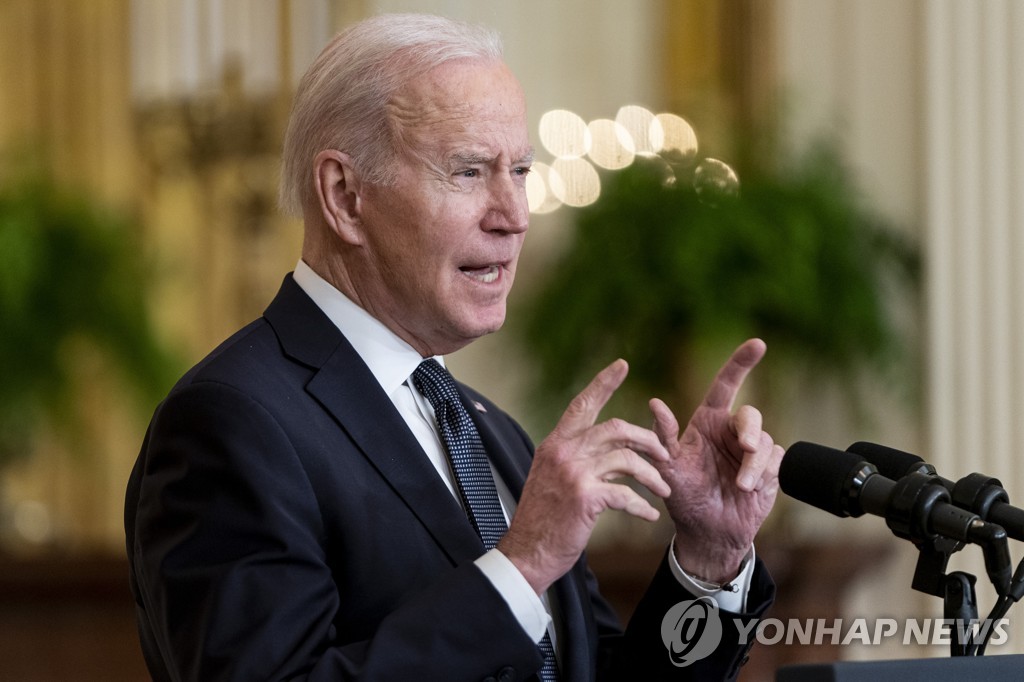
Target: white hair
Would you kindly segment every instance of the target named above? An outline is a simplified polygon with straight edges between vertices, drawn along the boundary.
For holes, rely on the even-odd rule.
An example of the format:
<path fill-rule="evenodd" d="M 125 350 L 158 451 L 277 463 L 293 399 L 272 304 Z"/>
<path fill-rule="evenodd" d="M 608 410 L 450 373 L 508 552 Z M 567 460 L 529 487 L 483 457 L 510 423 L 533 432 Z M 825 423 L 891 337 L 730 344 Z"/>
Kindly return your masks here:
<path fill-rule="evenodd" d="M 356 24 L 338 34 L 317 57 L 300 81 L 294 100 L 284 142 L 279 202 L 283 212 L 298 216 L 313 196 L 313 159 L 323 149 L 338 149 L 350 155 L 354 165 L 367 181 L 386 184 L 394 180 L 393 158 L 396 142 L 387 107 L 395 92 L 408 82 L 449 61 L 460 59 L 502 60 L 503 51 L 500 37 L 492 30 L 432 15 L 412 14 L 382 14 Z"/>

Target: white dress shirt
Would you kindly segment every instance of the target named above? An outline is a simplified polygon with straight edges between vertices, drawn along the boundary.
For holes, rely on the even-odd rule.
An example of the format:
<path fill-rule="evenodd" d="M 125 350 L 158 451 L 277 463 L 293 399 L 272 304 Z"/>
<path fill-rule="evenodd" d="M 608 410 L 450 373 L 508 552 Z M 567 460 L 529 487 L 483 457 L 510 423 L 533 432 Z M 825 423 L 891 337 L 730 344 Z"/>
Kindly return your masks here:
<path fill-rule="evenodd" d="M 298 285 L 342 332 L 392 401 L 453 496 L 461 503 L 446 452 L 438 434 L 431 405 L 413 386 L 409 378 L 424 358 L 406 342 L 312 270 L 304 261 L 299 260 L 292 275 Z M 474 562 L 502 596 L 527 634 L 539 642 L 546 630 L 551 635 L 553 644 L 555 635 L 547 598 L 540 599 L 513 563 L 497 549 L 491 549 Z M 670 551 L 670 564 L 677 579 L 694 594 L 713 596 L 723 610 L 742 611 L 752 575 L 753 548 L 743 570 L 733 584 L 739 590 L 733 591 L 710 588 L 696 581 L 682 570 Z M 516 501 L 492 465 L 496 488 L 507 520 L 514 514 Z M 443 357 L 435 357 L 437 361 L 444 364 Z"/>

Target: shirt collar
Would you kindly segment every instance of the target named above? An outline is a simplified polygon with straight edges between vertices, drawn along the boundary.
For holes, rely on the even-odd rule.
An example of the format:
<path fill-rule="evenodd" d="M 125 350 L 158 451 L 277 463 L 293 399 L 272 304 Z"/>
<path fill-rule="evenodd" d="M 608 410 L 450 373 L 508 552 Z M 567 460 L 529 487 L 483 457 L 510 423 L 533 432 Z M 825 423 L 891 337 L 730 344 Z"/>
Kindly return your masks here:
<path fill-rule="evenodd" d="M 403 384 L 424 359 L 413 347 L 324 279 L 300 259 L 295 268 L 293 279 L 344 335 L 385 391 L 390 397 Z M 444 365 L 443 356 L 434 358 Z"/>

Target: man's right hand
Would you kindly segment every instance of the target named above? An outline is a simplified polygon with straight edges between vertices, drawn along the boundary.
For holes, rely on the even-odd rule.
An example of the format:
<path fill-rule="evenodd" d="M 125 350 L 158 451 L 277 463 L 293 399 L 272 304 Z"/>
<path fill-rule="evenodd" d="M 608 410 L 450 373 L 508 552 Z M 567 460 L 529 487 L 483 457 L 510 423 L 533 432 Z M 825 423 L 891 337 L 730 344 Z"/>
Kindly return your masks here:
<path fill-rule="evenodd" d="M 646 458 L 667 462 L 670 455 L 654 432 L 616 418 L 596 424 L 600 412 L 628 374 L 627 362 L 619 359 L 601 371 L 582 392 L 574 398 L 550 435 L 539 445 L 521 497 L 508 531 L 497 547 L 519 570 L 539 595 L 571 568 L 586 547 L 599 514 L 606 509 L 617 509 L 650 521 L 658 520 L 659 513 L 642 495 L 615 479 L 630 476 L 660 497 L 667 497 L 671 491 L 659 472 Z"/>

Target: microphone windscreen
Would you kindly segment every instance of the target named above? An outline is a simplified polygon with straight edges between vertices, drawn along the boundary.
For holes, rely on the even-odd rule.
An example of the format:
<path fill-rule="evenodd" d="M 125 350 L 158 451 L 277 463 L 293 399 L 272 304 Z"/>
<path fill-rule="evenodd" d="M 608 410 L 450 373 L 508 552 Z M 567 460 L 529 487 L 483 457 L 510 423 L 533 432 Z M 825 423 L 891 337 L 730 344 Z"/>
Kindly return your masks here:
<path fill-rule="evenodd" d="M 865 463 L 859 455 L 808 442 L 796 442 L 786 451 L 780 467 L 779 478 L 781 489 L 791 497 L 841 517 L 851 516 L 848 511 L 848 485 Z"/>
<path fill-rule="evenodd" d="M 874 465 L 883 476 L 890 479 L 897 480 L 912 472 L 920 471 L 922 466 L 927 466 L 922 458 L 916 455 L 878 444 L 860 441 L 847 448 L 848 452 L 858 455 L 868 462 Z"/>

